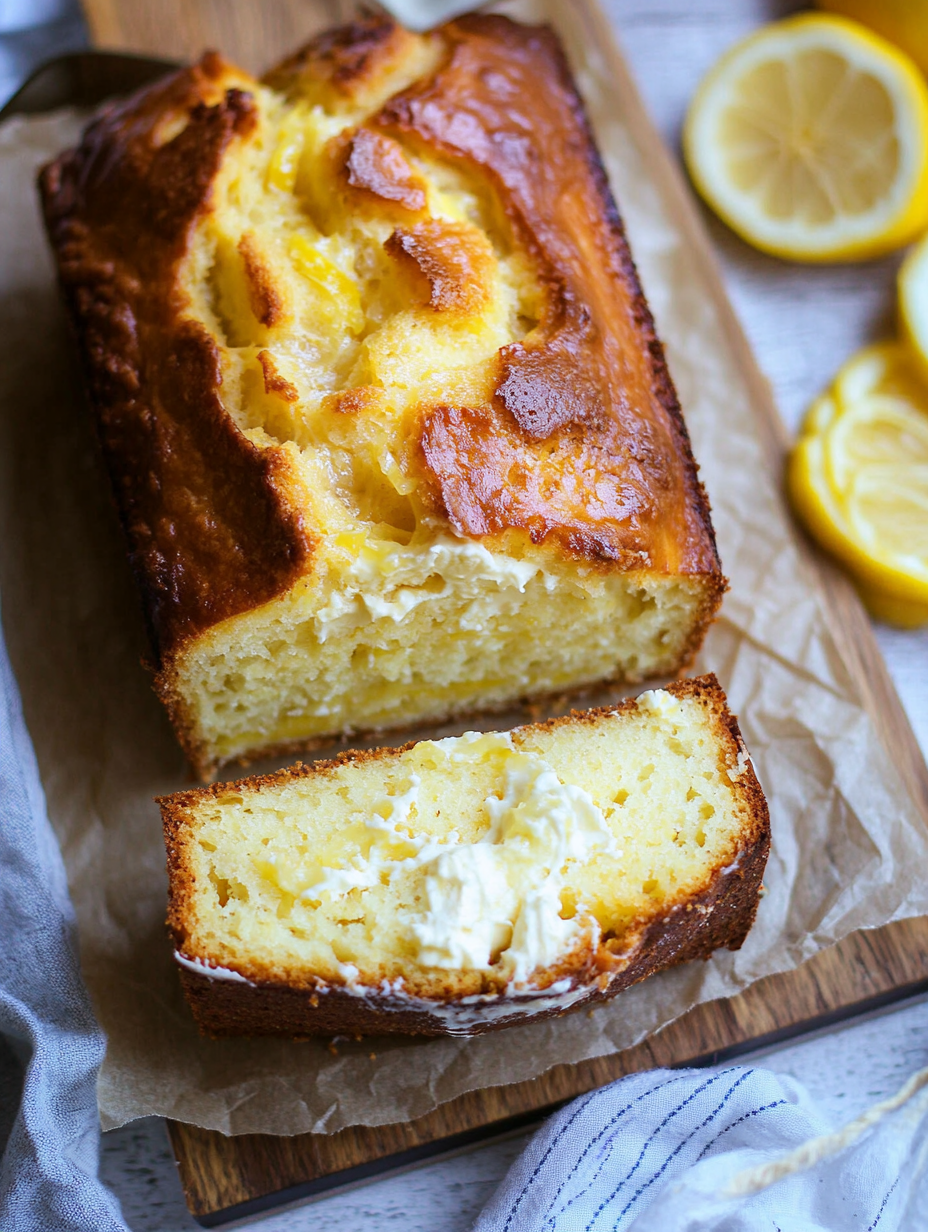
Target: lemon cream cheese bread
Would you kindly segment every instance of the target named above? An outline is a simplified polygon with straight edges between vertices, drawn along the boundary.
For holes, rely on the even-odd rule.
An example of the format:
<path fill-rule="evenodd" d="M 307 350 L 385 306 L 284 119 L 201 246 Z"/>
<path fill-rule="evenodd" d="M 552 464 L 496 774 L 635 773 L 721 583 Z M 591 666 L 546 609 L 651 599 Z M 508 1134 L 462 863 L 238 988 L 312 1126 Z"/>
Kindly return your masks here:
<path fill-rule="evenodd" d="M 741 945 L 754 919 L 770 839 L 765 800 L 718 682 L 711 676 L 669 685 L 613 708 L 589 711 L 504 732 L 479 733 L 367 752 L 165 797 L 162 806 L 170 883 L 169 923 L 185 992 L 202 1031 L 213 1035 L 358 1033 L 471 1034 L 599 1001 L 667 966 Z"/>
<path fill-rule="evenodd" d="M 489 15 L 469 15 L 422 36 L 377 17 L 326 32 L 261 82 L 212 55 L 98 115 L 77 147 L 44 169 L 41 185 L 48 231 L 83 354 L 90 395 L 154 641 L 157 685 L 191 761 L 204 775 L 226 761 L 314 744 L 342 733 L 402 727 L 601 682 L 673 675 L 692 658 L 726 588 L 679 405 L 581 104 L 554 33 Z"/>

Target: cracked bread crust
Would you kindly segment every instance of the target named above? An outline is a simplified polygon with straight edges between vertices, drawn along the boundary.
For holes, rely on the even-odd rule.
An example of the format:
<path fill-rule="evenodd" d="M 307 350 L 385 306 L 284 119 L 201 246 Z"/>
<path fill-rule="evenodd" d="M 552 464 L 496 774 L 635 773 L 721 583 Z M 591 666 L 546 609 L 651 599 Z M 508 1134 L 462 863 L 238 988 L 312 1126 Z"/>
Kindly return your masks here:
<path fill-rule="evenodd" d="M 200 63 L 105 111 L 87 128 L 81 145 L 43 169 L 40 182 L 47 229 L 58 261 L 59 276 L 78 340 L 97 428 L 159 663 L 183 642 L 229 616 L 272 599 L 311 566 L 313 537 L 302 512 L 298 474 L 284 449 L 257 449 L 235 426 L 222 404 L 219 356 L 215 340 L 180 308 L 176 279 L 198 217 L 209 205 L 211 186 L 230 143 L 247 138 L 255 124 L 253 98 L 231 82 L 229 69 L 217 55 L 206 55 Z M 178 115 L 191 117 L 179 135 L 161 145 L 157 140 Z"/>
<path fill-rule="evenodd" d="M 390 99 L 370 123 L 470 164 L 494 182 L 514 230 L 537 261 L 547 291 L 539 325 L 525 340 L 501 349 L 491 401 L 481 407 L 439 406 L 424 412 L 421 443 L 437 506 L 461 534 L 484 535 L 518 526 L 535 542 L 553 539 L 568 552 L 625 567 L 721 575 L 706 498 L 698 479 L 679 405 L 599 155 L 560 45 L 550 29 L 522 27 L 497 16 L 469 15 L 447 26 L 448 58 L 433 78 Z M 545 482 L 545 469 L 559 480 Z"/>
<path fill-rule="evenodd" d="M 632 921 L 620 937 L 601 936 L 596 946 L 580 946 L 533 979 L 538 991 L 513 997 L 486 975 L 479 988 L 449 971 L 440 996 L 423 996 L 412 982 L 401 989 L 374 984 L 343 985 L 302 973 L 241 966 L 229 981 L 182 967 L 179 976 L 199 1029 L 209 1035 L 275 1035 L 291 1037 L 338 1034 L 477 1034 L 595 1004 L 665 968 L 710 955 L 718 948 L 740 949 L 754 921 L 770 844 L 769 816 L 764 795 L 745 751 L 738 724 L 714 675 L 669 684 L 666 691 L 679 698 L 698 698 L 712 711 L 721 766 L 744 765 L 734 785 L 746 819 L 736 850 L 707 871 L 702 887 L 687 895 L 664 901 Z M 305 776 L 322 775 L 345 763 L 378 762 L 412 747 L 347 752 L 331 760 L 161 798 L 170 887 L 167 922 L 176 951 L 188 960 L 209 964 L 209 956 L 191 945 L 187 920 L 196 883 L 186 857 L 186 844 L 195 841 L 190 821 L 198 804 L 232 790 L 261 791 Z M 632 711 L 638 704 L 633 698 L 617 706 L 572 714 L 529 726 L 530 731 L 550 730 L 565 724 L 596 724 L 604 715 Z"/>

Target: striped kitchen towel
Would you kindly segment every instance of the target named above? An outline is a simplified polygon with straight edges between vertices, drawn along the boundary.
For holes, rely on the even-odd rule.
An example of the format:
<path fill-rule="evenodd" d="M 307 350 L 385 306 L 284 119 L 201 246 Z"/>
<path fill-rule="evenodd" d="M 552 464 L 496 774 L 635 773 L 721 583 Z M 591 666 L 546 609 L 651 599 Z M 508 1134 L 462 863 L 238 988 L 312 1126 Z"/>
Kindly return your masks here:
<path fill-rule="evenodd" d="M 629 1076 L 570 1104 L 550 1119 L 529 1143 L 478 1220 L 474 1232 L 800 1232 L 902 1232 L 928 1228 L 928 1185 L 921 1185 L 926 1156 L 925 1113 L 928 1108 L 928 1069 L 914 1075 L 900 1092 L 834 1132 L 796 1081 L 760 1068 L 733 1066 L 719 1069 L 658 1070 Z"/>

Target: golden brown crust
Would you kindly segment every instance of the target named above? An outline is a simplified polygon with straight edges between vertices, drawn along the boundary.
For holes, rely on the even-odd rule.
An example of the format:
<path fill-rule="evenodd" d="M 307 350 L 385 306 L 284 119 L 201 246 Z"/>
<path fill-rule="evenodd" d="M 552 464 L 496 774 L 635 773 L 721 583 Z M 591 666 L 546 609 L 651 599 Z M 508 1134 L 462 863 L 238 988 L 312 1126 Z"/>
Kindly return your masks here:
<path fill-rule="evenodd" d="M 284 303 L 274 280 L 273 274 L 251 233 L 245 233 L 241 238 L 238 245 L 238 252 L 242 258 L 248 293 L 249 303 L 256 320 L 263 326 L 272 327 L 280 323 L 284 318 L 285 312 Z"/>
<path fill-rule="evenodd" d="M 620 937 L 603 936 L 596 947 L 576 950 L 539 980 L 539 997 L 551 996 L 550 985 L 567 982 L 571 1008 L 603 1000 L 663 968 L 698 957 L 707 958 L 717 947 L 739 948 L 753 923 L 770 841 L 769 818 L 765 798 L 748 760 L 733 785 L 751 821 L 741 833 L 739 847 L 708 873 L 702 890 L 661 904 L 629 925 Z M 185 968 L 181 971 L 185 991 L 201 1030 L 213 1035 L 252 1034 L 296 1035 L 393 1032 L 419 1034 L 458 1033 L 473 1020 L 466 1033 L 477 1033 L 516 1021 L 563 1012 L 558 1005 L 532 1012 L 530 1000 L 514 999 L 512 1016 L 494 1017 L 507 1001 L 490 980 L 482 991 L 491 995 L 491 1021 L 480 1021 L 476 1011 L 455 996 L 453 979 L 446 998 L 429 998 L 371 987 L 352 990 L 294 970 L 282 983 L 279 974 L 248 968 L 237 972 L 252 983 L 214 979 Z M 185 845 L 192 840 L 191 812 L 205 801 L 241 791 L 259 791 L 307 777 L 324 775 L 345 764 L 391 760 L 414 746 L 408 744 L 399 749 L 352 750 L 333 759 L 160 798 L 169 868 L 168 926 L 176 949 L 191 960 L 211 961 L 191 947 L 185 921 L 193 885 Z M 727 767 L 739 759 L 745 750 L 735 716 L 730 713 L 717 679 L 711 675 L 667 685 L 669 693 L 703 701 L 718 720 L 721 755 Z M 596 725 L 604 715 L 631 711 L 638 705 L 634 698 L 615 706 L 573 713 L 515 730 L 533 734 L 576 723 Z"/>
<path fill-rule="evenodd" d="M 270 87 L 289 95 L 301 90 L 315 90 L 322 86 L 347 99 L 357 99 L 407 54 L 413 39 L 409 33 L 396 23 L 382 16 L 369 16 L 322 32 L 297 52 L 267 73 L 262 81 Z"/>
<path fill-rule="evenodd" d="M 221 376 L 217 344 L 201 325 L 183 315 L 176 275 L 199 215 L 209 206 L 212 184 L 229 143 L 247 136 L 255 123 L 252 97 L 222 83 L 232 71 L 212 54 L 193 68 L 176 74 L 123 104 L 107 107 L 85 132 L 81 145 L 45 167 L 40 180 L 46 223 L 81 349 L 98 431 L 159 661 L 187 640 L 228 617 L 257 606 L 285 590 L 309 566 L 313 536 L 291 495 L 296 481 L 285 450 L 256 448 L 236 428 L 220 400 Z M 190 121 L 176 137 L 159 144 L 169 118 L 189 113 Z M 271 316 L 276 306 L 268 297 L 261 310 Z M 255 295 L 261 298 L 260 274 L 255 264 Z"/>
<path fill-rule="evenodd" d="M 391 98 L 370 123 L 473 168 L 492 181 L 515 232 L 534 259 L 547 289 L 542 319 L 523 342 L 503 348 L 492 406 L 436 406 L 422 414 L 422 459 L 436 506 L 463 535 L 484 535 L 514 527 L 527 531 L 535 543 L 551 538 L 572 554 L 660 572 L 721 574 L 705 494 L 699 482 L 677 399 L 588 123 L 555 34 L 547 28 L 521 26 L 497 15 L 468 15 L 440 30 L 451 51 L 436 75 Z"/>
<path fill-rule="evenodd" d="M 409 213 L 418 213 L 425 209 L 427 201 L 425 182 L 412 169 L 405 157 L 399 144 L 385 134 L 362 127 L 342 138 L 336 138 L 331 155 L 338 165 L 345 185 L 356 192 L 374 198 L 377 206 L 394 205 Z"/>
<path fill-rule="evenodd" d="M 327 396 L 324 402 L 326 409 L 338 414 L 355 414 L 377 408 L 383 403 L 383 391 L 375 386 L 358 386 Z"/>
<path fill-rule="evenodd" d="M 298 391 L 294 385 L 283 377 L 279 371 L 272 355 L 267 351 L 263 350 L 258 353 L 257 359 L 262 368 L 265 393 L 275 395 L 290 403 L 298 402 L 299 396 Z"/>
<path fill-rule="evenodd" d="M 494 263 L 492 248 L 482 233 L 472 226 L 438 219 L 427 219 L 408 229 L 396 229 L 384 244 L 386 252 L 421 281 L 424 290 L 423 299 L 436 312 L 467 314 L 477 312 L 487 304 L 489 298 L 488 277 Z"/>

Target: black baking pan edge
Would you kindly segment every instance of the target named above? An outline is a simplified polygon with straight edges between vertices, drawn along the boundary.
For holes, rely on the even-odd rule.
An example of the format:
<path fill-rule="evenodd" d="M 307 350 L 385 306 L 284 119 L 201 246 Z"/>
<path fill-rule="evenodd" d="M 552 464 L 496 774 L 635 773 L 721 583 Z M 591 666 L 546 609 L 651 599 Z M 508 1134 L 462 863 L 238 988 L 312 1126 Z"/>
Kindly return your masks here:
<path fill-rule="evenodd" d="M 165 75 L 178 66 L 175 61 L 115 52 L 86 51 L 69 53 L 52 59 L 38 67 L 0 110 L 0 122 L 16 115 L 35 115 L 68 106 L 93 107 L 109 98 L 129 93 Z"/>

